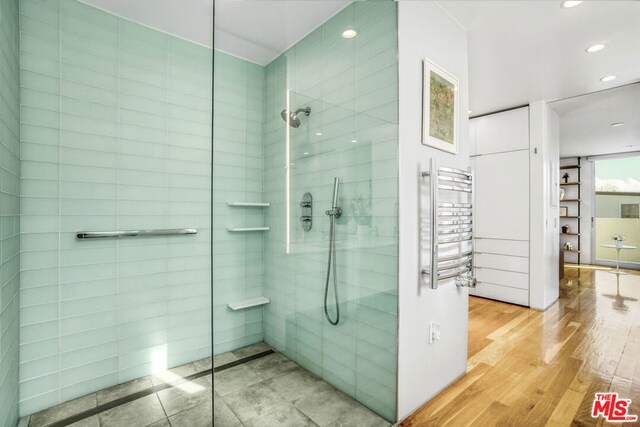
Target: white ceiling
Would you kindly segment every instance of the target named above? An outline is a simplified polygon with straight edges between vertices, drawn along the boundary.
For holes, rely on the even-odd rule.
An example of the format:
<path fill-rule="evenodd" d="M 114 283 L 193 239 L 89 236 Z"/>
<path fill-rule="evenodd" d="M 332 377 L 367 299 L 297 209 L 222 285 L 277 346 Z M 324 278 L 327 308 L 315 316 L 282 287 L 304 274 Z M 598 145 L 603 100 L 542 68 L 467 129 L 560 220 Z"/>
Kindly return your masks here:
<path fill-rule="evenodd" d="M 473 115 L 484 114 L 540 100 L 552 101 L 605 89 L 640 80 L 640 1 L 586 1 L 574 8 L 562 9 L 560 0 L 548 1 L 440 1 L 441 5 L 468 30 L 469 55 L 470 105 Z M 597 43 L 604 43 L 607 47 L 602 51 L 591 54 L 584 53 L 586 48 Z M 602 83 L 598 78 L 615 73 L 618 77 L 614 82 Z"/>
<path fill-rule="evenodd" d="M 353 0 L 301 0 L 297 1 L 287 0 L 216 0 L 216 28 L 215 37 L 216 49 L 244 58 L 262 65 L 266 65 L 287 49 L 348 5 Z"/>
<path fill-rule="evenodd" d="M 611 88 L 640 80 L 640 1 L 585 1 L 578 7 L 567 9 L 560 7 L 561 0 L 539 1 L 461 1 L 446 0 L 438 2 L 469 31 L 470 107 L 474 116 L 542 100 L 551 101 Z M 215 44 L 217 49 L 265 65 L 349 4 L 352 0 L 215 0 L 216 16 Z M 82 0 L 88 3 L 130 19 L 208 46 L 212 45 L 211 18 L 214 0 Z M 599 53 L 587 54 L 583 49 L 596 43 L 604 43 L 607 47 Z M 599 77 L 614 73 L 619 77 L 611 83 L 601 83 Z"/>
<path fill-rule="evenodd" d="M 353 0 L 215 0 L 216 21 L 215 26 L 215 44 L 217 49 L 262 65 L 266 65 L 287 49 L 348 5 Z M 213 0 L 80 0 L 123 17 L 207 46 L 212 46 L 212 26 Z"/>
<path fill-rule="evenodd" d="M 212 46 L 212 28 L 213 0 L 80 0 L 86 3 L 131 20 L 207 46 Z"/>
<path fill-rule="evenodd" d="M 634 84 L 572 98 L 551 103 L 551 108 L 560 116 L 560 157 L 596 155 L 627 152 L 640 150 L 640 83 Z M 616 122 L 623 122 L 625 126 L 613 127 L 609 126 Z"/>

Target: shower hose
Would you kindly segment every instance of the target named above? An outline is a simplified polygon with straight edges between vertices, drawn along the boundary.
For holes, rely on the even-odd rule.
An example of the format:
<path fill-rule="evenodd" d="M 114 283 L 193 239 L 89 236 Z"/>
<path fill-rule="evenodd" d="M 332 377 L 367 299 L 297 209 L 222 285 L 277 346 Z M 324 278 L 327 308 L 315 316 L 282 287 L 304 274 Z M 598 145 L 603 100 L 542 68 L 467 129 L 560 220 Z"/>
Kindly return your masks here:
<path fill-rule="evenodd" d="M 336 217 L 333 213 L 329 215 L 330 219 L 330 228 L 329 233 L 330 237 L 328 261 L 327 266 L 327 273 L 324 292 L 324 311 L 326 319 L 333 325 L 338 325 L 340 318 L 340 310 L 338 297 L 337 280 L 336 259 L 335 225 Z M 328 311 L 327 304 L 329 285 L 332 267 L 333 269 L 333 285 L 336 310 L 336 317 L 334 321 Z"/>

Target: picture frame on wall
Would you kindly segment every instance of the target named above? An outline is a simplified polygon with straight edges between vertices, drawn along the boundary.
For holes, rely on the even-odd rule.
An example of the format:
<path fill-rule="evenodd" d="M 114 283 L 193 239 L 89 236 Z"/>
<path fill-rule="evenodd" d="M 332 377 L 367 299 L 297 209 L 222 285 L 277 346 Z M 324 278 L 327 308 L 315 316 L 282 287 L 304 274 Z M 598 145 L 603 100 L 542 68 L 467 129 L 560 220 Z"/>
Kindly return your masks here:
<path fill-rule="evenodd" d="M 425 58 L 423 62 L 423 85 L 422 108 L 423 112 L 422 129 L 422 144 L 454 154 L 458 153 L 458 144 L 459 88 L 458 79 L 436 64 Z"/>

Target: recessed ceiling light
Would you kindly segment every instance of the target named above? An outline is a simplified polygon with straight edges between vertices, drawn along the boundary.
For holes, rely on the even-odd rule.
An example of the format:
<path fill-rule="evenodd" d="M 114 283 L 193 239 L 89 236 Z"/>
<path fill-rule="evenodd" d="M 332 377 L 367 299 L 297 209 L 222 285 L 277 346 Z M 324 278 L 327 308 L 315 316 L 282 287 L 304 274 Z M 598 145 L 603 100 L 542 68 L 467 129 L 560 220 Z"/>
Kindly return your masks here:
<path fill-rule="evenodd" d="M 614 75 L 608 75 L 601 78 L 600 79 L 601 82 L 607 82 L 612 81 L 616 79 L 616 76 Z"/>
<path fill-rule="evenodd" d="M 343 39 L 349 39 L 353 38 L 357 36 L 357 31 L 353 29 L 348 29 L 344 31 L 343 31 L 341 35 Z"/>
<path fill-rule="evenodd" d="M 624 122 L 615 122 L 610 124 L 611 127 L 619 127 L 624 125 Z"/>
<path fill-rule="evenodd" d="M 318 136 L 322 136 L 322 133 L 320 132 L 316 132 L 315 135 Z"/>
<path fill-rule="evenodd" d="M 469 116 L 472 112 L 472 110 L 468 110 L 468 111 Z"/>
<path fill-rule="evenodd" d="M 567 0 L 562 2 L 562 7 L 565 8 L 572 8 L 577 6 L 579 5 L 584 1 L 571 0 Z"/>
<path fill-rule="evenodd" d="M 307 152 L 304 152 L 303 155 L 308 155 L 311 153 Z"/>
<path fill-rule="evenodd" d="M 352 142 L 350 143 L 355 143 L 359 142 L 355 139 L 350 141 Z"/>
<path fill-rule="evenodd" d="M 603 44 L 596 44 L 587 48 L 586 51 L 588 53 L 592 53 L 597 52 L 605 48 L 605 45 Z"/>

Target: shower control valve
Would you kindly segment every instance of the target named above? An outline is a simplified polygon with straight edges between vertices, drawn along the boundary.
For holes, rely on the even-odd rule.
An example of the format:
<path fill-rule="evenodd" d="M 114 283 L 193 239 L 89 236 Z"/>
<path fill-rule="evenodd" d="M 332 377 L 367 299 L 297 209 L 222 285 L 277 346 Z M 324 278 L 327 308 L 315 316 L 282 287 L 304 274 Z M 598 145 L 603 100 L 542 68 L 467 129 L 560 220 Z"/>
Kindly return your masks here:
<path fill-rule="evenodd" d="M 336 207 L 326 211 L 325 214 L 329 216 L 332 216 L 336 218 L 340 218 L 342 214 L 342 212 L 341 208 Z"/>

